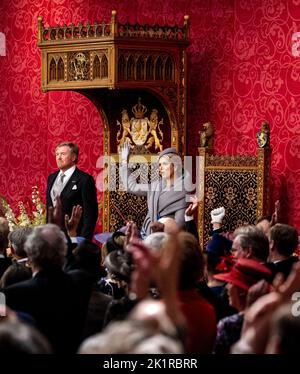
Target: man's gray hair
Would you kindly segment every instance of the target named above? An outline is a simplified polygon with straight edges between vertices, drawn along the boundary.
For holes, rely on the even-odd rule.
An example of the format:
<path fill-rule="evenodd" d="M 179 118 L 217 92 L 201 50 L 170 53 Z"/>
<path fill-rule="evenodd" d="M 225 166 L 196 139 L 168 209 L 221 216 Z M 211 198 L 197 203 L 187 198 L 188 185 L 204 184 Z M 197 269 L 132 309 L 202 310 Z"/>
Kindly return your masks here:
<path fill-rule="evenodd" d="M 61 268 L 63 265 L 67 251 L 66 239 L 65 234 L 61 231 L 59 227 L 53 224 L 48 224 L 36 227 L 33 231 L 28 237 L 25 243 L 25 250 L 31 263 L 34 265 L 44 269 L 47 268 L 53 268 L 57 267 Z"/>
<path fill-rule="evenodd" d="M 152 327 L 151 325 L 139 320 L 133 320 L 127 317 L 127 319 L 110 323 L 102 332 L 87 338 L 81 345 L 78 352 L 80 354 L 155 354 L 179 354 L 183 353 L 183 348 L 181 343 L 177 338 L 166 335 L 162 332 Z"/>
<path fill-rule="evenodd" d="M 167 233 L 163 232 L 155 232 L 157 233 L 153 233 L 146 237 L 146 238 L 144 241 L 144 243 L 150 247 L 153 251 L 154 252 L 159 253 L 162 249 L 165 243 L 169 236 Z"/>
<path fill-rule="evenodd" d="M 25 251 L 24 250 L 24 246 L 27 239 L 30 234 L 32 233 L 33 229 L 32 227 L 19 227 L 15 229 L 13 230 L 15 231 L 10 232 L 8 238 L 15 251 L 15 254 L 20 257 L 26 257 L 27 255 Z"/>
<path fill-rule="evenodd" d="M 239 243 L 243 249 L 251 248 L 252 250 L 253 256 L 262 261 L 266 261 L 268 257 L 269 253 L 269 242 L 267 237 L 260 229 L 255 226 L 249 225 L 237 228 L 234 232 L 234 238 L 239 237 Z"/>

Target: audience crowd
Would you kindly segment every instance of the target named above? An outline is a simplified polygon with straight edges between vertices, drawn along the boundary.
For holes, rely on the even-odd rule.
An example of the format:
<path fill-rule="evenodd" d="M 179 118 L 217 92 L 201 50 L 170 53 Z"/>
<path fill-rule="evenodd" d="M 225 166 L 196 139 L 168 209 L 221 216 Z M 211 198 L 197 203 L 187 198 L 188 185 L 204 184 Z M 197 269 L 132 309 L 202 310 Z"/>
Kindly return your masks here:
<path fill-rule="evenodd" d="M 81 206 L 75 206 L 66 226 L 62 228 L 59 212 L 60 204 L 50 211 L 49 224 L 33 227 L 20 227 L 10 232 L 6 219 L 0 216 L 0 289 L 1 293 L 0 316 L 0 353 L 55 353 L 106 354 L 120 353 L 169 354 L 191 353 L 195 354 L 266 353 L 297 353 L 300 348 L 299 310 L 300 280 L 300 265 L 298 257 L 298 233 L 294 227 L 281 223 L 278 216 L 278 203 L 273 217 L 262 217 L 253 225 L 239 227 L 230 235 L 223 231 L 222 223 L 226 212 L 224 207 L 213 209 L 211 213 L 212 232 L 206 248 L 201 248 L 193 215 L 199 203 L 194 198 L 185 213 L 186 225 L 178 226 L 173 218 L 165 218 L 150 225 L 151 233 L 143 241 L 134 222 L 127 224 L 126 230 L 114 232 L 103 244 L 85 239 L 79 242 L 76 232 L 82 213 Z"/>

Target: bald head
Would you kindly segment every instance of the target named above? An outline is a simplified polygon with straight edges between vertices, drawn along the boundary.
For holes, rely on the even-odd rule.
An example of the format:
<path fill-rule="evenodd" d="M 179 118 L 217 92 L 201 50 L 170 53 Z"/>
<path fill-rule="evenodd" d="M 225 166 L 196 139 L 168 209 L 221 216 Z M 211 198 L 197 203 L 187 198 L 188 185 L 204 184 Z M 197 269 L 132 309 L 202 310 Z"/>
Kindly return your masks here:
<path fill-rule="evenodd" d="M 160 218 L 159 221 L 160 222 L 163 224 L 164 224 L 164 232 L 171 235 L 173 234 L 177 234 L 180 230 L 179 226 L 178 225 L 174 219 L 169 217 L 162 217 L 164 218 Z"/>

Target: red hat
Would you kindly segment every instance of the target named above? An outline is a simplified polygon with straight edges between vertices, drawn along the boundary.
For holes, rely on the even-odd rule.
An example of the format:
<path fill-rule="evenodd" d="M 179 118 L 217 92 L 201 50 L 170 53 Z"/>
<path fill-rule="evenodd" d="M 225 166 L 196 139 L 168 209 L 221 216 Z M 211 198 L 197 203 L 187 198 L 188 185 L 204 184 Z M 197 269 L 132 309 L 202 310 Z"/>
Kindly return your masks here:
<path fill-rule="evenodd" d="M 247 290 L 253 285 L 262 279 L 266 279 L 267 280 L 271 278 L 271 271 L 267 267 L 260 263 L 255 260 L 242 258 L 238 260 L 231 270 L 230 272 L 215 275 L 214 278 L 220 280 L 228 282 L 233 284 L 245 290 Z"/>

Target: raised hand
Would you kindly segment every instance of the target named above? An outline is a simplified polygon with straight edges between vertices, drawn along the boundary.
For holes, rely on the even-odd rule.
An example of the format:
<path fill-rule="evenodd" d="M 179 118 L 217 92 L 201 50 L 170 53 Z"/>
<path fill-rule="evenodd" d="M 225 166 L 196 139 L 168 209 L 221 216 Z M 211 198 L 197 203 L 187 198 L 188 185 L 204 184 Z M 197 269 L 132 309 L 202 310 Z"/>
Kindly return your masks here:
<path fill-rule="evenodd" d="M 225 209 L 224 207 L 220 207 L 211 211 L 211 223 L 217 223 L 222 224 L 222 221 L 225 215 Z"/>
<path fill-rule="evenodd" d="M 251 353 L 261 354 L 265 353 L 266 346 L 270 331 L 272 318 L 277 309 L 283 304 L 290 301 L 294 292 L 298 292 L 300 287 L 300 263 L 296 263 L 286 281 L 283 277 L 276 277 L 273 283 L 274 291 L 262 296 L 256 301 L 246 310 L 245 315 L 241 340 L 251 349 Z"/>
<path fill-rule="evenodd" d="M 280 222 L 280 213 L 281 205 L 279 200 L 278 199 L 275 203 L 275 208 L 273 213 L 272 216 L 270 224 L 270 226 L 276 225 L 275 224 Z"/>
<path fill-rule="evenodd" d="M 140 239 L 139 237 L 139 233 L 137 227 L 137 225 L 133 222 L 131 221 L 127 223 L 126 236 L 125 242 L 125 246 L 126 246 L 134 239 Z"/>
<path fill-rule="evenodd" d="M 185 215 L 188 216 L 193 216 L 199 204 L 199 200 L 198 200 L 197 196 L 193 196 L 190 198 L 190 202 L 191 202 L 185 212 Z"/>
<path fill-rule="evenodd" d="M 128 141 L 126 141 L 120 149 L 120 151 L 121 161 L 125 163 L 125 162 L 127 163 L 128 162 L 128 158 L 130 154 L 130 146 Z"/>
<path fill-rule="evenodd" d="M 75 205 L 77 206 L 73 206 L 72 210 L 71 217 L 70 217 L 66 214 L 64 218 L 65 224 L 68 234 L 70 237 L 74 237 L 77 236 L 77 230 L 82 214 L 83 208 L 79 205 Z"/>
<path fill-rule="evenodd" d="M 126 247 L 127 252 L 131 254 L 134 262 L 135 263 L 135 267 L 132 273 L 130 287 L 131 295 L 134 294 L 137 299 L 140 300 L 146 298 L 148 295 L 150 285 L 155 277 L 153 273 L 154 269 L 158 269 L 159 259 L 159 255 L 152 253 L 151 249 L 142 242 L 142 241 L 135 238 L 131 238 L 129 243 Z"/>

